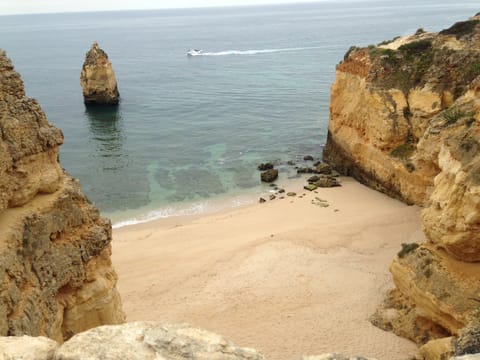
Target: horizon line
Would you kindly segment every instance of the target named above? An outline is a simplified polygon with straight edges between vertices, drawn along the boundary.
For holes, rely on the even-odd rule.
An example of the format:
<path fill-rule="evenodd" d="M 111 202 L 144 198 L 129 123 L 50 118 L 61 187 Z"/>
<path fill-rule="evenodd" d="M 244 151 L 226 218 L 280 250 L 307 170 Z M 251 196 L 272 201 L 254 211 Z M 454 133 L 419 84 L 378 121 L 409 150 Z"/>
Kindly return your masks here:
<path fill-rule="evenodd" d="M 251 7 L 287 6 L 290 5 L 304 5 L 325 2 L 330 2 L 336 0 L 303 0 L 300 2 L 295 2 L 291 0 L 285 2 L 269 3 L 247 4 L 233 4 L 217 5 L 195 6 L 171 7 L 140 8 L 105 9 L 81 10 L 66 10 L 38 12 L 24 12 L 0 14 L 0 17 L 9 16 L 38 15 L 61 14 L 88 13 L 119 12 L 128 11 L 146 11 L 179 10 L 212 9 L 231 8 L 240 7 L 244 8 Z M 360 2 L 364 0 L 346 0 L 350 2 Z"/>

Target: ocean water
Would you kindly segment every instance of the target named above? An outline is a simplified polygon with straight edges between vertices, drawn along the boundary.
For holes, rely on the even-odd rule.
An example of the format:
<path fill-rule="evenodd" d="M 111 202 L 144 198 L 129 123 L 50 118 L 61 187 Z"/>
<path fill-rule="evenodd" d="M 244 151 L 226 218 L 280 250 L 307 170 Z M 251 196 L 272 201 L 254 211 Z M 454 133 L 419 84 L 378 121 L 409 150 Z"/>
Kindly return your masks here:
<path fill-rule="evenodd" d="M 207 211 L 218 206 L 236 206 L 250 199 L 247 195 L 267 190 L 268 186 L 260 184 L 257 163 L 273 160 L 278 162 L 283 179 L 293 174 L 283 164 L 289 160 L 298 160 L 310 153 L 319 159 L 327 134 L 329 91 L 335 75 L 335 67 L 350 46 L 375 44 L 398 35 L 408 35 L 421 26 L 428 31 L 437 31 L 478 12 L 480 7 L 472 1 L 453 2 L 444 0 L 330 1 L 306 4 L 246 7 L 7 16 L 0 16 L 0 47 L 6 51 L 24 80 L 28 96 L 38 99 L 51 122 L 63 130 L 66 140 L 61 149 L 61 162 L 69 173 L 80 179 L 84 190 L 91 200 L 118 225 L 150 218 Z M 118 108 L 84 108 L 79 77 L 85 54 L 95 40 L 107 52 L 115 70 L 122 100 Z M 185 52 L 193 48 L 203 49 L 204 56 L 187 57 Z"/>

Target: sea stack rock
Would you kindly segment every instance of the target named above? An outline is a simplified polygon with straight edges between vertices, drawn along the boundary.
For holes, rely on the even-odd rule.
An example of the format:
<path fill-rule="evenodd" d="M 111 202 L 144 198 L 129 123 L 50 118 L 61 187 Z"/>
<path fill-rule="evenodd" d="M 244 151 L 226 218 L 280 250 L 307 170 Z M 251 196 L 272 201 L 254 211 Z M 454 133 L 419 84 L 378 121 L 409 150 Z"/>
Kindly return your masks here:
<path fill-rule="evenodd" d="M 337 67 L 336 79 L 331 92 L 329 133 L 324 153 L 325 160 L 340 173 L 353 176 L 365 184 L 408 203 L 423 206 L 422 219 L 426 243 L 406 245 L 394 260 L 390 268 L 396 288 L 390 292 L 384 304 L 372 319 L 375 324 L 415 341 L 422 346 L 425 359 L 442 359 L 454 352 L 455 338 L 467 328 L 477 335 L 480 331 L 480 150 L 480 17 L 478 15 L 437 33 L 418 32 L 414 35 L 398 38 L 375 47 L 350 49 Z"/>
<path fill-rule="evenodd" d="M 97 42 L 94 42 L 91 48 L 87 53 L 80 77 L 80 81 L 83 91 L 84 100 L 85 104 L 114 105 L 119 104 L 119 93 L 116 78 L 111 63 L 108 58 L 108 56 L 99 46 Z"/>
<path fill-rule="evenodd" d="M 120 297 L 116 288 L 117 276 L 111 264 L 111 225 L 109 220 L 101 217 L 98 210 L 90 203 L 82 192 L 78 182 L 63 171 L 58 160 L 59 147 L 63 142 L 63 133 L 50 124 L 40 106 L 36 101 L 25 96 L 23 82 L 4 52 L 0 50 L 0 155 L 0 279 L 0 335 L 18 336 L 22 335 L 45 336 L 62 342 L 77 333 L 98 325 L 123 323 L 124 319 Z"/>

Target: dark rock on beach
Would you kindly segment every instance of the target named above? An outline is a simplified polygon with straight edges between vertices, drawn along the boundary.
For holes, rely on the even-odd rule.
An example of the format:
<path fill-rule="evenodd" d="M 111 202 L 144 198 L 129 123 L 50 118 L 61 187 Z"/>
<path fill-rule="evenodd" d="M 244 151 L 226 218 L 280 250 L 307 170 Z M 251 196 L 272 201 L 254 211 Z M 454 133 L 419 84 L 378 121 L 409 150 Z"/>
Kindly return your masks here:
<path fill-rule="evenodd" d="M 317 186 L 314 184 L 307 184 L 309 185 L 305 185 L 304 188 L 305 189 L 309 191 L 312 191 L 317 189 Z"/>
<path fill-rule="evenodd" d="M 317 172 L 316 171 L 316 170 L 312 168 L 308 167 L 304 167 L 302 168 L 298 168 L 297 170 L 297 174 L 302 174 L 309 173 L 309 174 Z"/>
<path fill-rule="evenodd" d="M 324 176 L 320 176 L 319 180 L 317 180 L 314 184 L 318 187 L 325 188 L 332 187 L 336 187 L 341 186 L 337 178 L 334 177 L 329 175 L 322 175 Z"/>
<path fill-rule="evenodd" d="M 328 175 L 332 173 L 332 169 L 331 166 L 325 163 L 320 163 L 316 165 L 316 172 L 319 174 L 326 174 Z"/>
<path fill-rule="evenodd" d="M 271 182 L 275 181 L 278 177 L 278 170 L 274 169 L 270 169 L 266 171 L 261 173 L 261 181 L 270 183 Z"/>
<path fill-rule="evenodd" d="M 274 167 L 273 163 L 269 162 L 265 163 L 262 163 L 257 166 L 257 169 L 261 171 L 264 171 L 269 170 L 274 168 Z"/>

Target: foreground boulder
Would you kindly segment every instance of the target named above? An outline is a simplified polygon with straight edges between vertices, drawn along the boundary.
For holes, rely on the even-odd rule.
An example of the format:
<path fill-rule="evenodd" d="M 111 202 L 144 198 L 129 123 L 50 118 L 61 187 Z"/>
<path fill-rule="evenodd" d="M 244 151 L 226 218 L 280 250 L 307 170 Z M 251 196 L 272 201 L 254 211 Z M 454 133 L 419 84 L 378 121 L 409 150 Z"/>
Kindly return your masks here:
<path fill-rule="evenodd" d="M 480 15 L 437 33 L 421 32 L 370 48 L 352 48 L 337 67 L 336 80 L 332 87 L 328 139 L 324 154 L 325 160 L 341 173 L 352 176 L 371 187 L 410 204 L 425 206 L 422 215 L 424 231 L 428 240 L 427 244 L 410 244 L 394 261 L 390 268 L 396 288 L 389 294 L 372 321 L 385 329 L 389 329 L 422 345 L 422 353 L 426 359 L 436 359 L 454 354 L 455 341 L 460 344 L 462 329 L 471 327 L 477 318 L 480 301 L 480 61 Z"/>
<path fill-rule="evenodd" d="M 304 360 L 376 360 L 372 358 L 359 357 L 355 356 L 349 357 L 351 356 L 345 356 L 341 354 L 332 354 L 328 353 L 330 354 L 326 354 L 314 356 L 305 356 L 301 359 Z"/>
<path fill-rule="evenodd" d="M 43 337 L 19 336 L 21 337 L 0 337 L 0 359 L 11 360 L 53 360 L 58 344 L 53 340 Z"/>
<path fill-rule="evenodd" d="M 4 52 L 0 51 L 0 144 L 0 278 L 0 335 L 19 335 L 46 336 L 61 342 L 76 333 L 95 326 L 123 322 L 124 316 L 116 286 L 117 277 L 110 260 L 111 225 L 87 199 L 82 192 L 78 182 L 63 171 L 58 161 L 59 146 L 63 143 L 63 136 L 60 130 L 51 125 L 37 102 L 25 96 L 23 83 Z"/>
<path fill-rule="evenodd" d="M 218 335 L 204 330 L 193 328 L 187 325 L 164 325 L 153 322 L 134 322 L 122 325 L 104 326 L 98 327 L 76 335 L 62 345 L 45 338 L 19 337 L 0 337 L 0 359 L 49 360 L 118 360 L 122 359 L 137 360 L 154 360 L 158 359 L 179 360 L 183 359 L 210 360 L 264 360 L 263 356 L 253 349 L 236 347 L 233 343 Z"/>
<path fill-rule="evenodd" d="M 91 48 L 87 53 L 82 69 L 80 77 L 80 83 L 82 87 L 84 100 L 85 104 L 115 105 L 119 103 L 119 99 L 120 97 L 114 72 L 111 64 L 106 53 L 99 47 L 98 43 L 94 42 Z"/>

